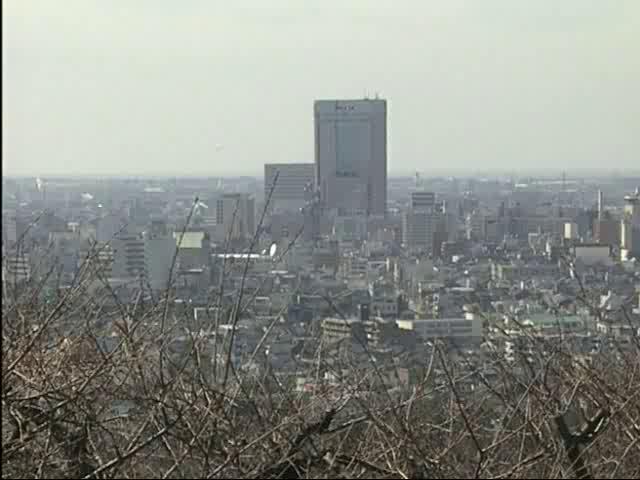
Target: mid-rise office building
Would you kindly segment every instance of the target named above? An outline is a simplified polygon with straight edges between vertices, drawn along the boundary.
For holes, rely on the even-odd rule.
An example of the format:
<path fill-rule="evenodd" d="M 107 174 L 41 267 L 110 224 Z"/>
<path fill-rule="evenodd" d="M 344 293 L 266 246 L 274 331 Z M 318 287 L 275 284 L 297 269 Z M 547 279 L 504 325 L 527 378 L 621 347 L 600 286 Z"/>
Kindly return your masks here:
<path fill-rule="evenodd" d="M 314 164 L 310 163 L 291 163 L 289 164 L 265 164 L 264 169 L 264 197 L 266 202 L 269 197 L 270 192 L 269 211 L 284 211 L 297 212 L 304 206 L 309 195 L 308 190 L 314 186 Z"/>
<path fill-rule="evenodd" d="M 11 285 L 26 281 L 31 277 L 31 267 L 29 254 L 25 253 L 23 249 L 19 248 L 17 250 L 9 251 L 5 256 L 3 251 L 2 268 L 2 274 L 3 282 L 6 282 Z"/>
<path fill-rule="evenodd" d="M 620 223 L 618 220 L 611 218 L 599 218 L 594 221 L 593 228 L 594 239 L 595 239 L 597 243 L 616 246 L 620 245 L 620 240 L 621 230 Z"/>
<path fill-rule="evenodd" d="M 145 240 L 142 233 L 127 229 L 124 229 L 116 235 L 111 242 L 113 254 L 113 262 L 111 270 L 114 278 L 135 278 L 141 276 L 146 276 L 145 247 Z"/>
<path fill-rule="evenodd" d="M 432 212 L 435 210 L 436 204 L 435 193 L 426 191 L 417 191 L 411 193 L 411 197 L 410 208 L 415 211 L 427 211 Z"/>
<path fill-rule="evenodd" d="M 410 320 L 396 320 L 400 329 L 415 331 L 420 338 L 424 341 L 445 340 L 463 345 L 474 344 L 479 344 L 482 340 L 482 318 L 471 315 L 468 315 L 462 318 L 441 318 Z"/>
<path fill-rule="evenodd" d="M 234 193 L 236 194 L 225 194 L 217 200 L 216 207 L 216 221 L 217 225 L 222 227 L 223 240 L 229 237 L 233 240 L 251 238 L 255 233 L 255 203 L 254 198 L 247 194 Z"/>
<path fill-rule="evenodd" d="M 440 245 L 445 239 L 444 234 L 446 230 L 445 216 L 433 212 L 408 210 L 403 216 L 402 231 L 402 238 L 404 246 L 409 250 L 415 252 L 421 252 L 428 254 L 439 255 Z"/>
<path fill-rule="evenodd" d="M 366 213 L 370 215 L 384 215 L 386 210 L 387 192 L 387 155 L 386 100 L 376 99 L 364 99 L 362 100 L 326 100 L 316 101 L 314 106 L 315 124 L 315 180 L 325 207 L 347 213 L 351 212 Z"/>
<path fill-rule="evenodd" d="M 156 231 L 149 232 L 145 239 L 145 260 L 149 286 L 154 291 L 164 291 L 170 284 L 173 260 L 176 254 L 176 243 L 172 235 L 166 231 Z M 176 267 L 173 272 L 178 272 Z"/>

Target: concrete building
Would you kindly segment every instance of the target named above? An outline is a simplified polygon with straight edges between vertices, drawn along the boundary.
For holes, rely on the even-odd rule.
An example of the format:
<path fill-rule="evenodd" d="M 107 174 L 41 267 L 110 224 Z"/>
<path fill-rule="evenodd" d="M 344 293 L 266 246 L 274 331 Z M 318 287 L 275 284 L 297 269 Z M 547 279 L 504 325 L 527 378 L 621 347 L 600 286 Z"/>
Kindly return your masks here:
<path fill-rule="evenodd" d="M 61 275 L 61 280 L 65 285 L 72 281 L 86 257 L 84 250 L 88 245 L 83 242 L 78 232 L 70 231 L 62 232 L 51 232 L 49 236 L 50 253 L 47 260 L 54 263 L 53 264 Z"/>
<path fill-rule="evenodd" d="M 578 224 L 574 222 L 568 222 L 564 224 L 564 234 L 563 238 L 566 240 L 577 240 L 579 237 Z"/>
<path fill-rule="evenodd" d="M 271 213 L 268 218 L 267 228 L 273 242 L 279 242 L 283 240 L 289 241 L 295 237 L 302 230 L 304 235 L 304 228 L 305 214 L 301 211 L 295 212 L 282 210 L 277 212 Z"/>
<path fill-rule="evenodd" d="M 446 340 L 462 344 L 474 343 L 479 344 L 482 340 L 482 319 L 469 314 L 468 318 L 441 318 L 409 320 L 397 320 L 396 323 L 400 329 L 415 331 L 418 336 L 425 341 Z"/>
<path fill-rule="evenodd" d="M 323 338 L 327 341 L 334 342 L 344 340 L 360 339 L 362 342 L 366 337 L 361 318 L 349 318 L 345 319 L 336 317 L 328 317 L 323 319 L 321 325 Z"/>
<path fill-rule="evenodd" d="M 501 242 L 507 232 L 508 226 L 505 218 L 494 215 L 484 215 L 481 219 L 481 239 L 488 242 L 495 243 Z"/>
<path fill-rule="evenodd" d="M 166 289 L 169 284 L 171 269 L 177 246 L 174 238 L 165 231 L 150 233 L 145 239 L 145 257 L 147 277 L 150 286 L 153 291 L 162 291 Z M 177 273 L 177 267 L 173 270 Z"/>
<path fill-rule="evenodd" d="M 373 100 L 326 100 L 316 101 L 314 105 L 315 127 L 315 179 L 324 205 L 330 209 L 379 215 L 385 215 L 387 196 L 387 155 L 386 100 L 377 99 Z"/>
<path fill-rule="evenodd" d="M 594 239 L 597 243 L 610 245 L 613 246 L 619 246 L 621 238 L 620 222 L 612 218 L 602 218 L 594 220 L 593 229 Z"/>
<path fill-rule="evenodd" d="M 104 244 L 112 241 L 117 234 L 121 231 L 126 222 L 121 216 L 117 214 L 110 213 L 103 216 L 95 221 L 96 235 L 96 240 L 100 243 Z"/>
<path fill-rule="evenodd" d="M 438 214 L 425 211 L 417 211 L 409 210 L 403 214 L 402 233 L 402 241 L 406 248 L 412 251 L 421 251 L 430 254 L 434 254 L 436 249 L 434 243 L 438 232 L 442 232 L 444 228 L 444 217 Z"/>
<path fill-rule="evenodd" d="M 31 268 L 29 255 L 21 249 L 16 250 L 18 251 L 11 251 L 4 255 L 3 253 L 2 265 L 2 270 L 3 282 L 6 282 L 10 284 L 17 284 L 28 280 L 31 276 Z"/>
<path fill-rule="evenodd" d="M 410 208 L 415 211 L 424 211 L 433 212 L 436 206 L 435 192 L 420 191 L 411 193 Z M 444 207 L 441 207 L 441 210 L 444 211 Z"/>
<path fill-rule="evenodd" d="M 341 241 L 354 240 L 362 240 L 366 239 L 368 231 L 367 224 L 367 217 L 360 215 L 355 215 L 351 216 L 335 216 L 333 219 L 333 230 L 332 232 L 336 239 Z"/>
<path fill-rule="evenodd" d="M 516 216 L 524 216 L 535 215 L 538 211 L 538 207 L 541 202 L 541 200 L 544 196 L 544 192 L 530 189 L 528 185 L 520 185 L 516 184 L 515 188 L 511 194 L 511 207 L 515 210 Z"/>
<path fill-rule="evenodd" d="M 2 241 L 5 246 L 12 249 L 26 231 L 28 223 L 25 219 L 20 217 L 15 210 L 3 210 L 2 217 Z"/>
<path fill-rule="evenodd" d="M 396 296 L 392 295 L 376 295 L 371 297 L 371 309 L 374 314 L 383 318 L 396 318 L 398 315 L 398 300 Z"/>
<path fill-rule="evenodd" d="M 143 235 L 139 233 L 125 229 L 116 236 L 111 242 L 113 254 L 112 274 L 114 278 L 128 278 L 137 277 L 141 275 L 146 276 L 145 251 L 145 241 Z"/>
<path fill-rule="evenodd" d="M 620 223 L 620 249 L 622 258 L 627 259 L 633 257 L 640 258 L 640 225 L 633 225 L 631 218 L 623 218 Z"/>
<path fill-rule="evenodd" d="M 307 198 L 306 188 L 315 184 L 314 175 L 314 163 L 290 163 L 288 164 L 265 164 L 264 169 L 264 197 L 266 201 L 273 187 L 273 190 L 269 205 L 269 211 L 282 211 L 297 212 L 305 205 Z M 277 174 L 277 182 L 273 185 Z"/>
<path fill-rule="evenodd" d="M 611 247 L 609 244 L 587 243 L 583 243 L 581 244 L 576 244 L 573 248 L 573 255 L 577 261 L 589 266 L 597 264 L 608 265 L 612 264 L 611 253 Z"/>
<path fill-rule="evenodd" d="M 114 254 L 111 243 L 106 245 L 100 246 L 96 255 L 92 258 L 91 262 L 100 278 L 108 279 L 114 277 L 113 272 Z"/>
<path fill-rule="evenodd" d="M 478 240 L 482 239 L 483 235 L 483 229 L 484 217 L 481 212 L 473 210 L 475 211 L 468 213 L 465 217 L 465 226 L 464 224 L 465 232 L 465 238 L 468 240 Z"/>
<path fill-rule="evenodd" d="M 633 257 L 640 258 L 640 193 L 637 189 L 634 194 L 624 196 L 624 205 L 623 218 L 620 227 L 620 232 L 621 252 L 624 257 L 628 258 Z"/>
<path fill-rule="evenodd" d="M 624 214 L 625 218 L 629 219 L 631 223 L 637 226 L 640 226 L 640 192 L 637 188 L 634 194 L 624 196 Z"/>
<path fill-rule="evenodd" d="M 343 275 L 347 276 L 360 277 L 366 277 L 368 273 L 368 262 L 367 258 L 356 255 L 352 255 L 350 256 L 342 258 L 342 271 Z"/>
<path fill-rule="evenodd" d="M 222 228 L 219 232 L 222 237 L 221 240 L 225 240 L 230 235 L 232 240 L 241 239 L 250 239 L 255 233 L 255 203 L 254 198 L 246 194 L 234 193 L 236 194 L 225 194 L 217 200 L 216 207 L 216 224 Z"/>
<path fill-rule="evenodd" d="M 386 344 L 394 337 L 397 330 L 397 326 L 393 320 L 386 320 L 378 316 L 373 315 L 368 304 L 363 304 L 358 306 L 358 316 L 348 318 L 328 317 L 324 318 L 321 324 L 323 340 L 329 343 L 340 342 L 346 342 L 352 346 L 363 346 L 367 345 L 374 348 L 381 347 Z"/>
<path fill-rule="evenodd" d="M 340 264 L 340 255 L 338 241 L 329 241 L 315 246 L 312 252 L 311 265 L 316 269 L 325 269 L 331 271 L 337 272 Z"/>
<path fill-rule="evenodd" d="M 190 269 L 203 268 L 209 265 L 210 261 L 210 237 L 205 231 L 188 231 L 186 232 L 174 232 L 173 236 L 175 243 L 173 248 L 178 248 L 178 265 L 181 270 Z"/>

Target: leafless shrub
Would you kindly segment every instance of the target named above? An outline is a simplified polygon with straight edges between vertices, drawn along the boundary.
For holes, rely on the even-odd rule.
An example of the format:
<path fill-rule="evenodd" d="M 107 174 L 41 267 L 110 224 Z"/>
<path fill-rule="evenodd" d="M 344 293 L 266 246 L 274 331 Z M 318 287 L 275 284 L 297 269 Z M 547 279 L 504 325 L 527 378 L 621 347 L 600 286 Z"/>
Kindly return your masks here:
<path fill-rule="evenodd" d="M 242 289 L 229 310 L 232 337 L 211 347 L 210 336 L 184 332 L 185 315 L 173 302 L 170 283 L 165 295 L 143 306 L 141 301 L 122 306 L 108 286 L 89 294 L 88 284 L 100 274 L 86 266 L 71 285 L 46 304 L 39 300 L 42 286 L 35 282 L 14 291 L 11 302 L 3 302 L 2 391 L 2 471 L 5 478 L 588 478 L 637 478 L 640 474 L 637 458 L 640 453 L 640 352 L 637 345 L 595 356 L 590 364 L 576 360 L 564 340 L 556 343 L 530 334 L 521 326 L 515 327 L 531 348 L 511 361 L 494 350 L 481 362 L 438 343 L 408 368 L 417 374 L 411 385 L 391 386 L 388 366 L 377 365 L 370 353 L 359 359 L 328 348 L 320 342 L 299 371 L 318 381 L 313 392 L 298 392 L 288 380 L 263 362 L 258 369 L 239 369 L 231 360 L 235 326 L 255 295 Z M 259 359 L 275 326 L 269 325 L 250 359 Z M 222 283 L 210 305 L 222 306 Z M 323 373 L 330 372 L 337 381 L 322 383 Z M 218 316 L 209 331 L 218 332 Z M 175 349 L 176 338 L 180 336 L 183 346 Z"/>

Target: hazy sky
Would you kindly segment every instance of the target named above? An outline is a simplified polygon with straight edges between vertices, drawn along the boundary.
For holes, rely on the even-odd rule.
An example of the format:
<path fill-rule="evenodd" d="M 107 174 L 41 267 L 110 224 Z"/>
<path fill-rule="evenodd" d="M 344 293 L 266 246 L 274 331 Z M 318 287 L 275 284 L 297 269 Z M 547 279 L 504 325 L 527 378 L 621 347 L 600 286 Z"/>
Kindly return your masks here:
<path fill-rule="evenodd" d="M 3 5 L 3 166 L 7 174 L 262 174 L 263 163 L 313 161 L 313 99 L 358 98 L 377 92 L 389 101 L 389 168 L 392 173 L 439 168 L 638 168 L 640 164 L 640 0 L 466 0 L 364 1 L 258 0 L 251 1 L 177 0 L 4 0 Z"/>

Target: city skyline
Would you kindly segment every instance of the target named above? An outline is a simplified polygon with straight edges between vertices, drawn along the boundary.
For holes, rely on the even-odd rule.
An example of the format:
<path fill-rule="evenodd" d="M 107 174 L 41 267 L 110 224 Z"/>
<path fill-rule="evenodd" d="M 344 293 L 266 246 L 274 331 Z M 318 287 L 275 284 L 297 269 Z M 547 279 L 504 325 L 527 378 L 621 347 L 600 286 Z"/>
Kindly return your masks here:
<path fill-rule="evenodd" d="M 640 341 L 640 0 L 325 0 L 167 1 L 7 0 L 3 5 L 2 334 L 3 473 L 14 478 L 640 478 L 636 452 L 640 415 Z"/>
<path fill-rule="evenodd" d="M 490 0 L 486 2 L 436 1 L 394 5 L 336 4 L 307 8 L 283 1 L 237 7 L 199 2 L 177 9 L 158 2 L 105 7 L 85 2 L 65 3 L 65 7 L 43 2 L 5 2 L 3 46 L 3 167 L 6 174 L 23 175 L 177 175 L 218 175 L 259 174 L 264 163 L 313 162 L 313 121 L 310 111 L 315 99 L 383 97 L 389 101 L 388 171 L 392 175 L 443 168 L 462 171 L 531 168 L 562 170 L 604 168 L 626 171 L 639 163 L 640 139 L 635 132 L 640 116 L 640 98 L 633 93 L 640 82 L 640 5 L 636 2 L 533 2 L 514 8 L 511 2 Z M 253 128 L 250 118 L 260 118 L 261 128 Z"/>

